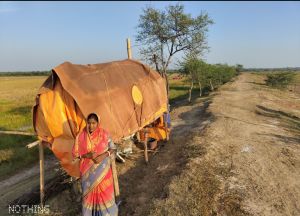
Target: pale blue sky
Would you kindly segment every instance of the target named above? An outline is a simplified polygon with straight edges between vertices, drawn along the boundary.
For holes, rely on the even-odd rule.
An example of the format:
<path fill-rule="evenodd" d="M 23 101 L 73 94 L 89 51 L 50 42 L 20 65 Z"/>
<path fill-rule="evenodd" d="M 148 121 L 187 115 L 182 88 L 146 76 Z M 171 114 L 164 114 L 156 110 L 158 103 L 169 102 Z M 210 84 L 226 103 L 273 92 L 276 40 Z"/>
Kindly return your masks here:
<path fill-rule="evenodd" d="M 17 71 L 48 70 L 65 61 L 81 64 L 96 63 L 123 59 L 127 58 L 125 38 L 130 37 L 133 45 L 139 16 L 146 5 L 162 8 L 169 4 L 178 2 L 164 2 L 146 1 L 144 2 L 0 2 L 0 71 Z M 181 2 L 185 7 L 186 11 L 194 16 L 198 15 L 201 11 L 206 11 L 215 22 L 210 28 L 208 35 L 208 43 L 211 51 L 204 56 L 208 63 L 215 63 L 242 64 L 246 67 L 288 67 L 300 66 L 300 2 Z M 133 47 L 133 57 L 139 59 L 137 47 Z M 174 58 L 173 63 L 181 57 L 179 55 Z"/>

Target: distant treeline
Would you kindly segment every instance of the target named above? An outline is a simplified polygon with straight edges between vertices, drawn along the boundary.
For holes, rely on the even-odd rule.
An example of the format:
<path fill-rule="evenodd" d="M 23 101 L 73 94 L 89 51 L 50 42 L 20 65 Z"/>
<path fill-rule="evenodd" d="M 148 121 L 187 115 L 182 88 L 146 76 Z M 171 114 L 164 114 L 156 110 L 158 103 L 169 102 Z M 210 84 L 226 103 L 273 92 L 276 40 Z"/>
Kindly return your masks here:
<path fill-rule="evenodd" d="M 282 72 L 288 72 L 299 71 L 300 73 L 300 67 L 295 67 L 291 68 L 287 67 L 285 68 L 243 68 L 243 71 L 250 72 L 248 71 L 255 72 L 271 72 L 275 71 Z M 168 70 L 168 73 L 172 74 L 173 73 L 179 73 L 180 71 L 180 69 L 172 69 Z"/>
<path fill-rule="evenodd" d="M 238 75 L 243 70 L 243 66 L 239 64 L 234 66 L 232 66 L 225 64 L 209 64 L 200 59 L 196 56 L 191 55 L 186 57 L 184 61 L 180 63 L 181 67 L 179 71 L 183 74 L 186 75 L 190 84 L 189 96 L 188 101 L 191 102 L 192 91 L 195 85 L 198 85 L 199 89 L 199 97 L 202 97 L 202 92 L 207 90 L 210 91 L 214 91 L 220 86 L 232 80 L 232 78 Z"/>
<path fill-rule="evenodd" d="M 276 71 L 281 72 L 285 72 L 300 71 L 300 67 L 286 67 L 284 68 L 244 68 L 243 72 L 244 71 L 260 72 Z"/>
<path fill-rule="evenodd" d="M 33 71 L 29 72 L 0 72 L 0 76 L 49 76 L 51 73 L 51 71 Z"/>

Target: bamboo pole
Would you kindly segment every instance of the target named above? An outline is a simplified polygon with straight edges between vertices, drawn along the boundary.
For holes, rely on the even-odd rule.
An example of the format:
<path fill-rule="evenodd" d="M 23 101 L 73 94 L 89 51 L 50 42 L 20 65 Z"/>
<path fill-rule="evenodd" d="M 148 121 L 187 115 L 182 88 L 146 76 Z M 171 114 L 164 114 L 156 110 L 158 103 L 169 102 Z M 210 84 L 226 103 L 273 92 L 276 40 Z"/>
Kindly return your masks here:
<path fill-rule="evenodd" d="M 131 45 L 130 38 L 127 38 L 127 49 L 128 59 L 132 59 L 131 49 Z"/>
<path fill-rule="evenodd" d="M 31 148 L 37 146 L 35 145 L 39 145 L 40 141 L 38 140 L 36 141 L 31 143 L 25 146 L 28 148 Z"/>
<path fill-rule="evenodd" d="M 35 136 L 35 134 L 29 132 L 15 131 L 0 131 L 0 134 L 7 134 L 18 135 L 22 135 Z"/>
<path fill-rule="evenodd" d="M 148 130 L 146 127 L 144 130 L 144 139 L 145 137 L 144 144 L 144 152 L 145 162 L 148 163 L 148 151 L 147 147 L 148 139 Z"/>
<path fill-rule="evenodd" d="M 39 155 L 40 171 L 40 201 L 42 207 L 44 204 L 44 151 L 43 146 L 41 141 L 39 144 Z"/>
<path fill-rule="evenodd" d="M 118 198 L 120 194 L 118 179 L 116 165 L 115 160 L 115 156 L 114 153 L 111 157 L 111 166 L 112 170 L 113 178 L 114 187 L 115 197 Z"/>

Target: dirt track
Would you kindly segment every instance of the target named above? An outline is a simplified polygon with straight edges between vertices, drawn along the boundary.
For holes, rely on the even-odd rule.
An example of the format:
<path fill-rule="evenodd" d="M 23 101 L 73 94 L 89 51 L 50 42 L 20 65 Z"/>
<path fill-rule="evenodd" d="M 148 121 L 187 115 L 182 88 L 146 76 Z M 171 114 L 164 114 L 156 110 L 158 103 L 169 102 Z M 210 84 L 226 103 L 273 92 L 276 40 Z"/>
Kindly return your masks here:
<path fill-rule="evenodd" d="M 151 215 L 271 215 L 300 215 L 300 123 L 300 96 L 290 92 L 284 92 L 266 87 L 262 76 L 251 74 L 242 74 L 235 82 L 227 84 L 220 89 L 214 97 L 207 111 L 215 121 L 203 132 L 194 133 L 193 141 L 189 146 L 200 147 L 206 154 L 196 156 L 190 159 L 185 171 L 177 178 L 173 179 L 168 187 L 169 198 L 156 201 L 152 209 Z"/>
<path fill-rule="evenodd" d="M 135 154 L 124 164 L 118 164 L 119 178 L 121 193 L 120 215 L 193 215 L 197 216 L 202 215 L 300 215 L 300 96 L 291 92 L 271 89 L 264 85 L 263 77 L 252 74 L 242 74 L 233 82 L 226 84 L 214 94 L 209 97 L 195 100 L 192 104 L 185 104 L 173 109 L 171 114 L 173 129 L 170 142 L 161 145 L 158 152 L 150 155 L 150 163 L 146 165 L 143 160 L 143 154 L 139 148 L 135 148 Z M 80 203 L 70 199 L 70 193 L 66 191 L 59 195 L 56 199 L 49 201 L 51 211 L 58 209 L 58 215 L 73 215 Z"/>
<path fill-rule="evenodd" d="M 212 98 L 212 103 L 207 99 L 203 101 L 197 99 L 192 105 L 184 105 L 172 111 L 172 116 L 174 128 L 171 142 L 164 146 L 159 153 L 153 157 L 148 167 L 140 164 L 120 177 L 123 203 L 120 209 L 120 215 L 254 215 L 300 215 L 300 125 L 300 96 L 291 92 L 272 89 L 264 85 L 264 77 L 252 74 L 243 74 L 234 81 L 223 86 Z"/>
<path fill-rule="evenodd" d="M 226 177 L 222 176 L 221 179 L 222 184 L 221 197 L 226 197 L 227 195 L 234 194 L 241 198 L 241 210 L 252 215 L 300 215 L 300 129 L 300 96 L 289 92 L 284 92 L 266 87 L 262 76 L 247 74 L 242 74 L 234 84 L 225 85 L 216 97 L 210 107 L 210 110 L 217 118 L 205 135 L 205 141 L 208 146 L 207 160 L 211 161 L 215 164 L 230 168 L 230 176 Z M 227 208 L 219 203 L 220 209 Z"/>

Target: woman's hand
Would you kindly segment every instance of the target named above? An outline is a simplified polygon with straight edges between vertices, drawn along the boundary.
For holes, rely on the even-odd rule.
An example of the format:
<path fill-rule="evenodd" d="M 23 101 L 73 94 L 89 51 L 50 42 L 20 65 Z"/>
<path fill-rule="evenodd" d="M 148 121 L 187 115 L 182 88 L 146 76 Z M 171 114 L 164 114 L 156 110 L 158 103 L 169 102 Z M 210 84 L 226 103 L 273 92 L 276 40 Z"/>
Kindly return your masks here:
<path fill-rule="evenodd" d="M 92 159 L 95 164 L 98 164 L 102 162 L 108 155 L 108 153 L 106 152 L 97 156 Z"/>
<path fill-rule="evenodd" d="M 89 152 L 85 154 L 80 157 L 85 158 L 91 159 L 94 158 L 94 153 L 93 152 Z"/>
<path fill-rule="evenodd" d="M 95 163 L 97 164 L 100 163 L 107 157 L 114 153 L 114 150 L 109 150 L 109 154 L 108 151 L 104 152 L 104 153 L 97 156 L 92 159 L 94 162 Z"/>

